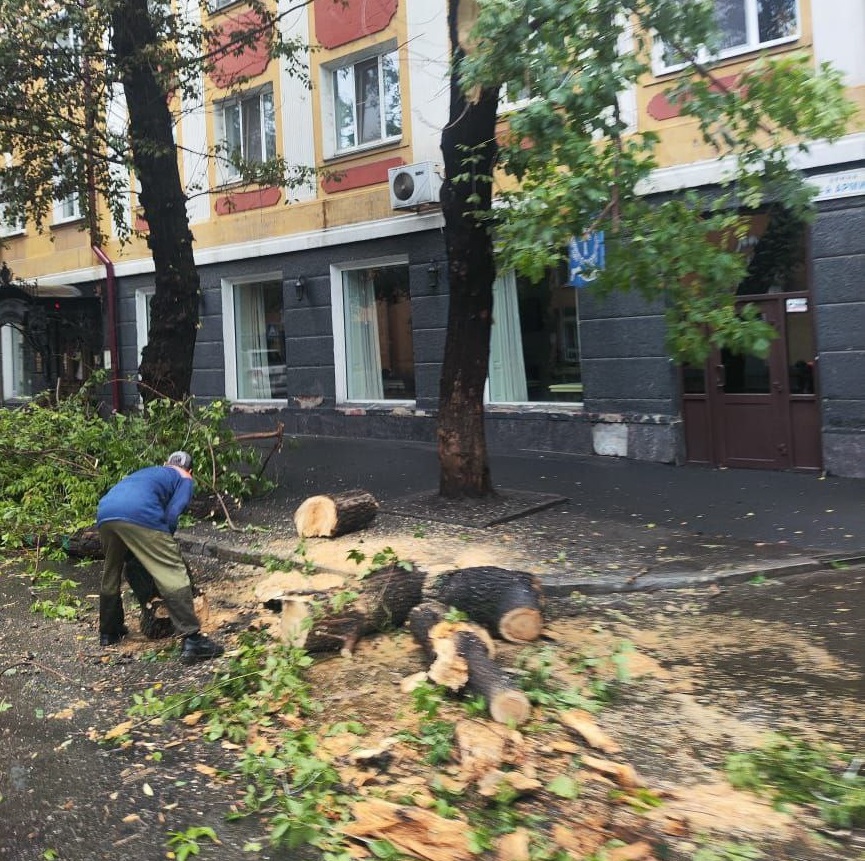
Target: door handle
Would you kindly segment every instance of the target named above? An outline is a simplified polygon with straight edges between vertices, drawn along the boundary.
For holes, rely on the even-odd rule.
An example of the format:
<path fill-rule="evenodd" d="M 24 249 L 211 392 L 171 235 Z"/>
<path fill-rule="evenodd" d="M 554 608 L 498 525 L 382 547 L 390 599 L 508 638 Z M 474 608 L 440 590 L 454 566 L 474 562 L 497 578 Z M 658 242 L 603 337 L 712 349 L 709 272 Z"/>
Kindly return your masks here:
<path fill-rule="evenodd" d="M 724 364 L 715 365 L 716 387 L 719 389 L 723 389 L 726 384 L 726 368 Z"/>

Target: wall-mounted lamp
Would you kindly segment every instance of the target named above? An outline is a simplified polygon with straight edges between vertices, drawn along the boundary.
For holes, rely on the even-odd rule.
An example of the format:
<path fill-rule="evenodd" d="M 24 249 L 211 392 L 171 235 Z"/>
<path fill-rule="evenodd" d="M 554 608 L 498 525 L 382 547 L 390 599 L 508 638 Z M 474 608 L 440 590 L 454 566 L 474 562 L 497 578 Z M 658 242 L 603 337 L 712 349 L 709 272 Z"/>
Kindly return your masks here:
<path fill-rule="evenodd" d="M 296 299 L 298 303 L 302 302 L 304 300 L 306 293 L 306 287 L 305 280 L 301 277 L 297 277 L 294 283 L 295 289 Z"/>
<path fill-rule="evenodd" d="M 439 272 L 438 265 L 435 261 L 431 260 L 429 266 L 427 267 L 428 287 L 432 290 L 437 290 L 439 283 Z"/>

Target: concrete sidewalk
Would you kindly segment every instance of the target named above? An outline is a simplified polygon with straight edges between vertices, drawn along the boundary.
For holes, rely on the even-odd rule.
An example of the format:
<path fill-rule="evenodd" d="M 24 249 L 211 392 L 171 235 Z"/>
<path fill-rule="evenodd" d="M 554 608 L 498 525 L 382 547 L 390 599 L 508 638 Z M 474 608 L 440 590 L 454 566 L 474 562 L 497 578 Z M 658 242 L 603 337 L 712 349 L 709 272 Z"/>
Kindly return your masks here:
<path fill-rule="evenodd" d="M 534 451 L 491 455 L 491 472 L 501 498 L 485 511 L 493 519 L 504 511 L 509 519 L 484 528 L 484 505 L 446 506 L 435 501 L 439 465 L 434 446 L 419 443 L 299 436 L 269 463 L 268 474 L 279 483 L 273 493 L 244 505 L 237 524 L 267 527 L 268 540 L 261 533 L 216 533 L 203 524 L 181 537 L 186 551 L 233 560 L 260 561 L 296 535 L 290 514 L 308 496 L 360 487 L 370 491 L 382 505 L 375 527 L 379 534 L 410 532 L 421 521 L 436 523 L 444 530 L 469 530 L 494 542 L 503 536 L 531 549 L 536 558 L 548 561 L 539 572 L 547 594 L 565 595 L 575 591 L 596 594 L 734 582 L 856 564 L 865 561 L 865 532 L 862 514 L 863 481 L 806 474 L 671 466 L 616 459 Z"/>

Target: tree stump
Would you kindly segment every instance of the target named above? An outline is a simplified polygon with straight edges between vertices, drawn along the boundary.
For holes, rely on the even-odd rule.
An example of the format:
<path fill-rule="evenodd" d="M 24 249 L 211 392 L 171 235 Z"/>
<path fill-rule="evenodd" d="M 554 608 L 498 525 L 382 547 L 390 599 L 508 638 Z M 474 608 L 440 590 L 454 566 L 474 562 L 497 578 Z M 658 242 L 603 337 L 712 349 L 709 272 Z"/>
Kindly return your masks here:
<path fill-rule="evenodd" d="M 307 498 L 294 512 L 294 523 L 300 537 L 335 537 L 362 529 L 369 525 L 374 518 L 379 507 L 379 503 L 368 491 L 357 489 L 329 495 L 320 495 Z"/>
<path fill-rule="evenodd" d="M 539 579 L 531 573 L 487 566 L 459 569 L 430 579 L 424 586 L 424 598 L 435 600 L 463 611 L 493 634 L 509 642 L 524 644 L 535 640 L 541 635 L 543 624 L 542 609 L 543 599 Z"/>
<path fill-rule="evenodd" d="M 426 601 L 413 608 L 409 615 L 409 628 L 430 662 L 428 677 L 436 683 L 458 692 L 464 690 L 481 695 L 485 698 L 491 717 L 497 722 L 518 725 L 529 719 L 531 707 L 527 697 L 514 683 L 511 678 L 494 660 L 494 645 L 485 629 L 471 623 L 445 621 L 447 608 L 439 602 Z"/>

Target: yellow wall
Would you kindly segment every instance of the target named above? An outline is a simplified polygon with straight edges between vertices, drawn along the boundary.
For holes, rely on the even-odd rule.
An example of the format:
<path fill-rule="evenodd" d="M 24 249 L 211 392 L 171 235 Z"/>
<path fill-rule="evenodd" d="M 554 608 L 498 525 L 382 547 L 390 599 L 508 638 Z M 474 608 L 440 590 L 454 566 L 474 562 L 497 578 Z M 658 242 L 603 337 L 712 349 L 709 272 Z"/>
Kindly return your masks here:
<path fill-rule="evenodd" d="M 408 163 L 414 162 L 408 63 L 409 44 L 405 0 L 401 0 L 399 10 L 385 30 L 332 50 L 315 50 L 311 60 L 313 132 L 317 167 L 333 170 L 346 170 L 397 157 Z M 321 92 L 319 86 L 321 65 L 392 38 L 399 47 L 402 88 L 403 132 L 401 142 L 327 160 L 323 158 Z M 285 205 L 284 197 L 274 206 L 217 216 L 215 202 L 226 193 L 212 194 L 209 201 L 210 219 L 191 225 L 198 249 L 263 240 L 272 237 L 317 231 L 342 225 L 393 217 L 386 182 L 372 186 L 328 193 L 319 186 L 316 199 Z M 41 235 L 30 229 L 24 236 L 7 239 L 7 248 L 0 252 L 16 276 L 30 279 L 46 274 L 87 268 L 99 264 L 90 249 L 89 237 L 71 224 L 46 229 Z M 652 99 L 669 88 L 676 74 L 647 78 L 637 90 L 639 130 L 656 132 L 662 137 L 658 152 L 660 166 L 674 166 L 716 156 L 699 138 L 694 121 L 679 117 L 661 120 L 653 119 L 647 110 Z M 115 241 L 106 242 L 105 250 L 113 261 L 120 262 L 150 257 L 143 239 L 139 238 L 122 247 Z M 809 2 L 802 2 L 802 38 L 794 43 L 773 49 L 774 54 L 812 49 L 812 31 Z M 270 82 L 278 111 L 282 101 L 278 62 L 272 61 L 260 77 L 249 83 L 250 87 Z M 718 75 L 733 75 L 758 56 L 755 51 L 721 66 Z M 230 94 L 206 79 L 206 97 L 208 105 Z M 860 107 L 860 130 L 865 113 L 865 87 L 858 87 L 850 94 Z M 208 140 L 214 141 L 214 110 L 207 110 Z M 276 122 L 277 152 L 284 152 L 282 123 Z M 314 34 L 314 15 L 311 3 L 307 9 L 310 34 Z M 216 184 L 216 167 L 210 166 L 210 183 Z M 424 127 L 417 134 L 427 135 L 436 133 Z M 103 216 L 103 226 L 108 224 L 107 211 Z"/>

